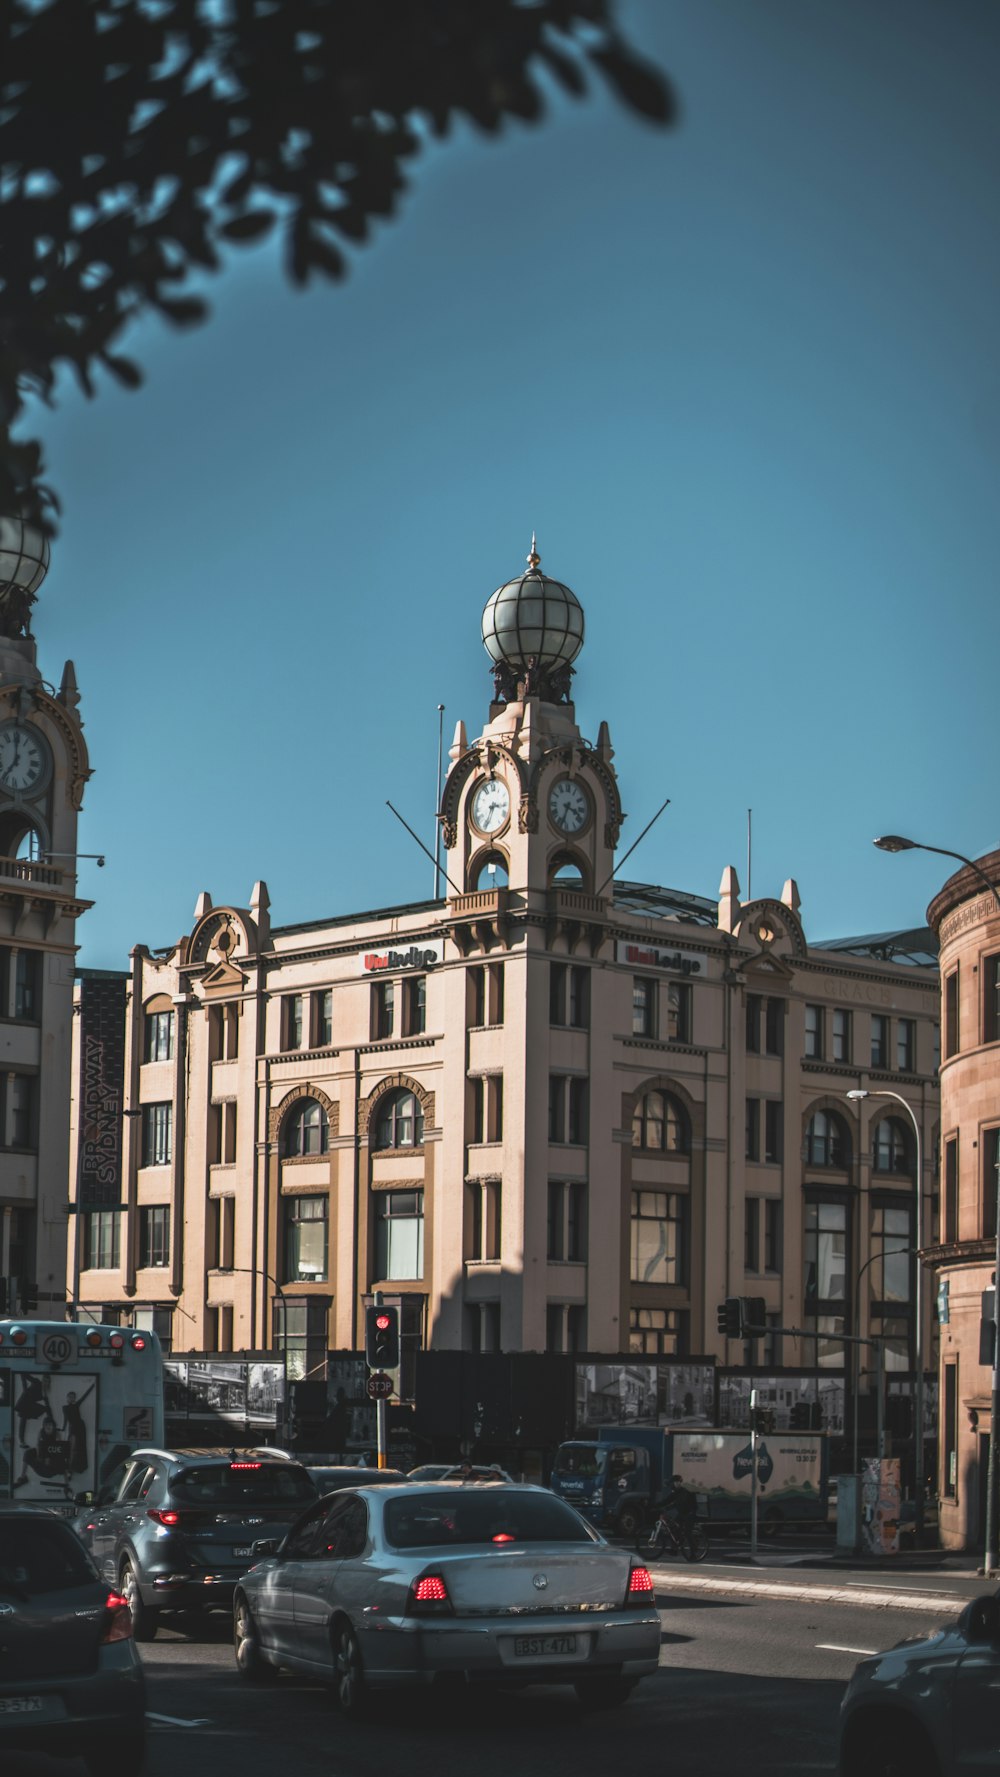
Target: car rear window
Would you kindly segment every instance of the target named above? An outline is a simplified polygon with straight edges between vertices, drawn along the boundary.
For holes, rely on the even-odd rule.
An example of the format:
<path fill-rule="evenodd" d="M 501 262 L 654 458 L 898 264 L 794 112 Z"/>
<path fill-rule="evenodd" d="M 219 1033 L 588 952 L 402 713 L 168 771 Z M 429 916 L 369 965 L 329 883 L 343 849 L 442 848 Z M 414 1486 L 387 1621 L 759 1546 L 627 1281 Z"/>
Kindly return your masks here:
<path fill-rule="evenodd" d="M 321 1493 L 359 1486 L 386 1485 L 405 1481 L 408 1477 L 400 1471 L 386 1469 L 380 1470 L 332 1468 L 325 1469 L 311 1464 L 308 1471 Z"/>
<path fill-rule="evenodd" d="M 195 1465 L 176 1472 L 170 1479 L 170 1494 L 180 1501 L 194 1505 L 221 1506 L 242 1506 L 249 1502 L 299 1506 L 307 1504 L 316 1498 L 316 1488 L 304 1468 L 289 1462 Z"/>
<path fill-rule="evenodd" d="M 486 1545 L 511 1541 L 519 1543 L 554 1542 L 590 1543 L 598 1540 L 581 1518 L 560 1500 L 540 1494 L 523 1493 L 509 1487 L 489 1492 L 460 1492 L 453 1487 L 439 1494 L 423 1492 L 410 1498 L 401 1497 L 385 1503 L 385 1536 L 393 1546 L 401 1548 L 448 1545 Z"/>
<path fill-rule="evenodd" d="M 73 1532 L 56 1520 L 50 1522 L 18 1518 L 0 1521 L 0 1596 L 11 1593 L 31 1596 L 93 1585 L 97 1577 L 86 1551 Z"/>

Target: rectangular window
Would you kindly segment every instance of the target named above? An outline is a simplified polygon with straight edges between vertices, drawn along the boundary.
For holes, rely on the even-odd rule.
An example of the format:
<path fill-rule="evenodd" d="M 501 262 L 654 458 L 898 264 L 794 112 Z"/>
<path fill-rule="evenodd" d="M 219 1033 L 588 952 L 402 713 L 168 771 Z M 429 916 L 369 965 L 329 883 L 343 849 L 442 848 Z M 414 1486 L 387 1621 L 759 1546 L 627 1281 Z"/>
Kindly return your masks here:
<path fill-rule="evenodd" d="M 569 985 L 568 1021 L 571 1028 L 582 1029 L 588 1028 L 589 1014 L 589 971 L 582 966 L 572 965 L 569 972 Z"/>
<path fill-rule="evenodd" d="M 563 1026 L 566 1022 L 566 979 L 568 971 L 568 964 L 552 961 L 549 965 L 549 997 L 550 1001 L 549 1020 L 551 1026 Z"/>
<path fill-rule="evenodd" d="M 299 1050 L 302 1046 L 304 1030 L 303 1005 L 303 996 L 299 994 L 284 995 L 282 1002 L 282 1046 L 285 1051 Z"/>
<path fill-rule="evenodd" d="M 233 1004 L 209 1007 L 209 1033 L 210 1061 L 236 1059 L 238 1051 L 239 1005 Z"/>
<path fill-rule="evenodd" d="M 849 1064 L 852 1058 L 851 1051 L 851 1014 L 849 1010 L 841 1008 L 834 1008 L 832 1018 L 832 1061 Z"/>
<path fill-rule="evenodd" d="M 654 1037 L 656 1033 L 656 983 L 649 978 L 635 977 L 633 981 L 632 994 L 632 1034 L 641 1037 Z"/>
<path fill-rule="evenodd" d="M 780 1056 L 783 1052 L 783 1036 L 785 1003 L 783 999 L 769 997 L 766 1001 L 765 1030 L 765 1042 L 766 1054 Z"/>
<path fill-rule="evenodd" d="M 487 972 L 489 992 L 489 1022 L 494 1026 L 502 1026 L 504 1022 L 504 988 L 505 980 L 504 963 L 489 963 Z"/>
<path fill-rule="evenodd" d="M 423 1249 L 424 1219 L 422 1190 L 405 1191 L 385 1190 L 377 1193 L 375 1199 L 376 1229 L 376 1268 L 381 1280 L 417 1280 L 423 1277 Z"/>
<path fill-rule="evenodd" d="M 418 975 L 406 978 L 404 985 L 404 1029 L 407 1036 L 423 1035 L 426 1027 L 426 976 Z"/>
<path fill-rule="evenodd" d="M 584 1349 L 585 1311 L 582 1306 L 562 1303 L 548 1303 L 546 1310 L 546 1348 L 552 1352 L 572 1352 Z"/>
<path fill-rule="evenodd" d="M 760 1199 L 756 1197 L 746 1197 L 744 1207 L 744 1270 L 749 1273 L 756 1273 L 759 1269 L 760 1245 Z"/>
<path fill-rule="evenodd" d="M 233 1308 L 231 1304 L 209 1306 L 206 1310 L 206 1349 L 210 1351 L 229 1352 L 233 1350 Z"/>
<path fill-rule="evenodd" d="M 805 1057 L 809 1059 L 822 1059 L 824 1053 L 823 1042 L 823 1007 L 808 1003 L 805 1008 Z"/>
<path fill-rule="evenodd" d="M 947 1139 L 944 1144 L 944 1224 L 942 1232 L 943 1241 L 947 1244 L 954 1243 L 959 1238 L 958 1225 L 959 1145 L 957 1134 Z"/>
<path fill-rule="evenodd" d="M 629 1351 L 635 1353 L 644 1353 L 651 1356 L 685 1356 L 689 1352 L 687 1311 L 672 1309 L 631 1307 L 629 1315 Z"/>
<path fill-rule="evenodd" d="M 983 957 L 981 966 L 983 999 L 982 1008 L 983 1038 L 984 1043 L 994 1042 L 1000 1039 L 1000 953 L 994 953 Z"/>
<path fill-rule="evenodd" d="M 328 1198 L 326 1194 L 314 1196 L 288 1196 L 283 1200 L 284 1226 L 285 1282 L 305 1281 L 312 1282 L 325 1281 L 328 1276 Z"/>
<path fill-rule="evenodd" d="M 172 1113 L 173 1107 L 171 1102 L 145 1103 L 141 1108 L 141 1162 L 142 1167 L 166 1166 L 172 1163 Z"/>
<path fill-rule="evenodd" d="M 390 979 L 372 983 L 371 1000 L 371 1039 L 375 1041 L 389 1039 L 393 1036 L 394 1014 L 394 984 Z"/>
<path fill-rule="evenodd" d="M 141 1206 L 139 1217 L 140 1250 L 138 1263 L 142 1267 L 167 1267 L 169 1262 L 170 1228 L 170 1210 L 169 1205 Z"/>
<path fill-rule="evenodd" d="M 500 1254 L 500 1181 L 496 1179 L 486 1180 L 473 1179 L 465 1185 L 464 1257 L 467 1262 L 482 1263 L 499 1261 Z"/>
<path fill-rule="evenodd" d="M 174 1051 L 174 1015 L 172 1011 L 162 1010 L 145 1014 L 145 1037 L 143 1058 L 146 1063 L 172 1060 Z"/>
<path fill-rule="evenodd" d="M 782 1268 L 782 1204 L 779 1198 L 764 1199 L 764 1268 L 766 1272 L 778 1274 Z"/>
<path fill-rule="evenodd" d="M 234 1265 L 235 1198 L 231 1196 L 218 1197 L 212 1196 L 208 1201 L 206 1264 L 209 1270 L 232 1270 Z"/>
<path fill-rule="evenodd" d="M 33 1021 L 40 1017 L 40 957 L 38 952 L 18 949 L 13 956 L 13 1013 L 15 1018 Z"/>
<path fill-rule="evenodd" d="M 958 1053 L 960 1037 L 959 1022 L 959 975 L 957 969 L 945 978 L 945 1056 L 948 1058 Z"/>
<path fill-rule="evenodd" d="M 631 1282 L 638 1283 L 686 1283 L 686 1261 L 688 1200 L 686 1195 L 642 1189 L 632 1191 L 631 1228 Z"/>
<path fill-rule="evenodd" d="M 760 1159 L 760 1099 L 755 1097 L 747 1097 L 745 1108 L 745 1159 L 755 1162 Z"/>
<path fill-rule="evenodd" d="M 747 994 L 746 999 L 746 1051 L 753 1053 L 760 1053 L 761 1045 L 762 996 L 755 994 Z"/>
<path fill-rule="evenodd" d="M 333 993 L 332 989 L 315 991 L 312 996 L 313 1036 L 313 1044 L 317 1047 L 325 1047 L 331 1045 L 333 1040 L 333 1022 L 332 1015 Z"/>
<path fill-rule="evenodd" d="M 870 1065 L 874 1068 L 884 1068 L 888 1067 L 889 1041 L 889 1019 L 886 1015 L 872 1014 L 871 1018 Z"/>
<path fill-rule="evenodd" d="M 548 1187 L 547 1255 L 550 1261 L 582 1262 L 585 1258 L 585 1224 L 584 1213 L 585 1187 L 581 1181 L 550 1181 Z"/>
<path fill-rule="evenodd" d="M 873 1257 L 870 1266 L 870 1290 L 873 1302 L 896 1307 L 910 1304 L 910 1289 L 912 1230 L 910 1205 L 889 1206 L 877 1203 L 872 1207 L 871 1240 Z"/>
<path fill-rule="evenodd" d="M 1000 1128 L 995 1127 L 983 1130 L 981 1139 L 982 1155 L 982 1213 L 981 1218 L 982 1238 L 995 1241 L 997 1225 L 996 1219 L 997 1207 L 998 1173 L 997 1168 L 1000 1161 Z"/>
<path fill-rule="evenodd" d="M 941 1423 L 943 1451 L 943 1494 L 954 1499 L 957 1493 L 958 1413 L 957 1363 L 945 1363 L 943 1379 L 944 1384 Z"/>
<path fill-rule="evenodd" d="M 484 965 L 473 965 L 467 971 L 467 1020 L 470 1028 L 482 1028 L 486 1022 L 486 970 Z"/>
<path fill-rule="evenodd" d="M 847 1298 L 846 1258 L 847 1252 L 847 1206 L 839 1203 L 806 1201 L 805 1210 L 805 1309 L 810 1316 L 818 1315 L 826 1304 L 844 1304 Z"/>
<path fill-rule="evenodd" d="M 495 1352 L 500 1350 L 500 1301 L 490 1301 L 467 1304 L 465 1312 L 466 1350 L 478 1352 Z"/>
<path fill-rule="evenodd" d="M 692 1042 L 692 988 L 690 983 L 670 981 L 667 986 L 667 1041 L 686 1044 Z"/>
<path fill-rule="evenodd" d="M 565 1139 L 565 1112 L 568 1084 L 567 1077 L 559 1075 L 549 1075 L 548 1129 L 549 1141 L 553 1143 L 563 1143 Z"/>
<path fill-rule="evenodd" d="M 32 1150 L 37 1146 L 36 1121 L 36 1104 L 37 1080 L 35 1076 L 17 1073 L 6 1075 L 6 1146 L 13 1149 Z"/>
<path fill-rule="evenodd" d="M 119 1266 L 120 1243 L 120 1212 L 108 1210 L 90 1212 L 84 1215 L 83 1269 L 115 1269 Z"/>
<path fill-rule="evenodd" d="M 897 1021 L 896 1033 L 897 1045 L 897 1070 L 905 1072 L 913 1072 L 915 1064 L 915 1020 L 900 1017 Z"/>
<path fill-rule="evenodd" d="M 782 1157 L 783 1107 L 780 1100 L 767 1100 L 765 1104 L 764 1141 L 764 1162 L 771 1164 L 780 1164 Z"/>
<path fill-rule="evenodd" d="M 588 1101 L 588 1080 L 583 1077 L 571 1077 L 569 1081 L 568 1100 L 568 1114 L 566 1140 L 570 1144 L 585 1145 L 587 1141 Z"/>

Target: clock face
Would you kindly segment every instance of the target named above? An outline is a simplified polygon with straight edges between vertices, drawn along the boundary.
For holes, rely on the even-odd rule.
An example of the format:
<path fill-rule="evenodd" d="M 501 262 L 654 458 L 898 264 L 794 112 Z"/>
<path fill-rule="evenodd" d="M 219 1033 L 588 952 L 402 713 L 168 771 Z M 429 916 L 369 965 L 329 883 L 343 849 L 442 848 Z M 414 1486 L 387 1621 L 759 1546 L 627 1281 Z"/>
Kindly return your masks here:
<path fill-rule="evenodd" d="M 8 722 L 0 725 L 0 790 L 19 795 L 29 794 L 40 788 L 47 778 L 49 770 L 49 757 L 47 749 L 38 731 L 26 724 L 18 722 Z"/>
<path fill-rule="evenodd" d="M 474 823 L 481 832 L 489 834 L 494 833 L 506 822 L 510 809 L 510 798 L 508 789 L 502 779 L 495 778 L 483 782 L 477 789 L 472 799 L 471 812 Z"/>
<path fill-rule="evenodd" d="M 572 834 L 580 832 L 587 823 L 591 811 L 587 795 L 579 783 L 572 779 L 563 777 L 554 784 L 549 795 L 549 815 L 554 825 L 563 833 Z"/>

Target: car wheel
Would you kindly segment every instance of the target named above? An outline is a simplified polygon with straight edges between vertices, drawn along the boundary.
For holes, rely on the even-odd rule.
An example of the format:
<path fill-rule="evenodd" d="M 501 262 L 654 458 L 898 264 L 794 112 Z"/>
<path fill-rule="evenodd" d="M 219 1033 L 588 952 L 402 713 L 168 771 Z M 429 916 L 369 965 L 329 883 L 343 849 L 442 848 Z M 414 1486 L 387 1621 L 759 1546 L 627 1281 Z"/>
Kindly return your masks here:
<path fill-rule="evenodd" d="M 234 1652 L 237 1669 L 241 1677 L 251 1684 L 269 1683 L 276 1675 L 275 1668 L 267 1661 L 262 1652 L 256 1623 L 246 1599 L 238 1595 L 234 1605 Z"/>
<path fill-rule="evenodd" d="M 146 1744 L 144 1728 L 138 1727 L 122 1732 L 115 1732 L 110 1738 L 110 1744 L 113 1750 L 110 1760 L 117 1777 L 141 1777 L 145 1758 Z M 98 1748 L 84 1752 L 84 1762 L 91 1777 L 107 1777 L 109 1766 L 109 1744 L 103 1744 Z"/>
<path fill-rule="evenodd" d="M 120 1580 L 120 1591 L 129 1606 L 132 1618 L 134 1639 L 138 1642 L 150 1642 L 156 1637 L 158 1623 L 158 1614 L 143 1603 L 135 1571 L 130 1561 L 126 1560 L 122 1566 Z"/>
<path fill-rule="evenodd" d="M 637 1506 L 623 1506 L 619 1512 L 616 1523 L 617 1533 L 624 1537 L 635 1537 L 642 1525 L 642 1514 Z"/>
<path fill-rule="evenodd" d="M 863 1732 L 855 1736 L 850 1767 L 854 1777 L 939 1777 L 939 1765 L 923 1732 L 907 1721 L 898 1721 L 882 1722 L 872 1727 L 866 1725 Z"/>
<path fill-rule="evenodd" d="M 582 1708 L 587 1711 L 603 1710 L 619 1706 L 628 1700 L 637 1681 L 620 1678 L 604 1677 L 577 1681 L 574 1686 L 575 1693 Z"/>
<path fill-rule="evenodd" d="M 334 1694 L 341 1713 L 350 1719 L 357 1719 L 363 1715 L 367 1704 L 367 1694 L 360 1648 L 356 1634 L 350 1624 L 342 1620 L 335 1626 L 333 1634 Z"/>

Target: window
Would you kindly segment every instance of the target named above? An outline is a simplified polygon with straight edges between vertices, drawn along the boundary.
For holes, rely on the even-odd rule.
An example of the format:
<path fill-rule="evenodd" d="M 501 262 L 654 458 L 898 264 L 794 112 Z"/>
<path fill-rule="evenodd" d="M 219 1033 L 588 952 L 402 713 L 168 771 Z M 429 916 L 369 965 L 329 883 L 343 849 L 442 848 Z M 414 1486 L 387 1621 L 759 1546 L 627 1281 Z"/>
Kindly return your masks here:
<path fill-rule="evenodd" d="M 83 1269 L 113 1269 L 119 1266 L 120 1240 L 120 1212 L 110 1210 L 87 1212 L 83 1218 Z"/>
<path fill-rule="evenodd" d="M 376 1269 L 379 1279 L 420 1279 L 423 1275 L 423 1250 L 424 1218 L 422 1190 L 385 1190 L 377 1193 L 375 1200 L 376 1228 Z"/>
<path fill-rule="evenodd" d="M 897 1070 L 904 1072 L 913 1072 L 915 1064 L 915 1022 L 911 1019 L 901 1018 L 897 1020 L 896 1032 Z"/>
<path fill-rule="evenodd" d="M 846 1303 L 847 1208 L 841 1203 L 807 1201 L 805 1208 L 805 1294 L 806 1312 L 814 1316 L 827 1303 Z"/>
<path fill-rule="evenodd" d="M 667 986 L 667 1039 L 671 1042 L 689 1044 L 692 1040 L 692 986 L 686 982 L 669 982 Z"/>
<path fill-rule="evenodd" d="M 169 1263 L 170 1227 L 170 1210 L 169 1205 L 141 1206 L 139 1216 L 139 1266 L 144 1267 L 166 1267 Z"/>
<path fill-rule="evenodd" d="M 632 1307 L 629 1314 L 629 1350 L 634 1353 L 643 1353 L 653 1356 L 685 1356 L 688 1350 L 688 1315 L 686 1311 L 672 1309 Z"/>
<path fill-rule="evenodd" d="M 495 1352 L 501 1350 L 500 1335 L 500 1302 L 495 1300 L 465 1304 L 465 1349 L 478 1352 Z"/>
<path fill-rule="evenodd" d="M 8 1073 L 5 1077 L 4 1106 L 5 1110 L 5 1146 L 12 1149 L 32 1150 L 37 1144 L 36 1129 L 36 1103 L 37 1081 L 35 1076 L 17 1073 Z"/>
<path fill-rule="evenodd" d="M 747 1097 L 745 1109 L 745 1158 L 750 1161 L 760 1161 L 760 1099 L 755 1097 Z"/>
<path fill-rule="evenodd" d="M 759 1053 L 761 1048 L 761 1023 L 762 999 L 760 995 L 748 994 L 746 998 L 746 1023 L 745 1046 L 747 1051 L 753 1053 Z"/>
<path fill-rule="evenodd" d="M 326 1109 L 312 1097 L 298 1100 L 283 1122 L 281 1150 L 283 1156 L 288 1158 L 325 1155 L 329 1150 L 329 1124 Z"/>
<path fill-rule="evenodd" d="M 326 1281 L 328 1274 L 328 1198 L 325 1194 L 314 1196 L 288 1196 L 283 1199 L 284 1227 L 285 1282 L 305 1281 L 309 1282 Z"/>
<path fill-rule="evenodd" d="M 333 1020 L 332 1016 L 333 996 L 332 988 L 313 992 L 312 999 L 313 1043 L 315 1047 L 325 1047 L 331 1045 L 333 1040 Z"/>
<path fill-rule="evenodd" d="M 912 1223 L 910 1205 L 891 1206 L 877 1203 L 872 1208 L 872 1251 L 870 1291 L 874 1301 L 883 1304 L 910 1304 L 910 1255 Z"/>
<path fill-rule="evenodd" d="M 406 978 L 403 984 L 404 1010 L 404 1035 L 411 1036 L 422 1034 L 426 1027 L 426 990 L 427 978 L 423 974 Z"/>
<path fill-rule="evenodd" d="M 211 1061 L 235 1059 L 238 1053 L 239 1005 L 233 1003 L 224 1005 L 214 1005 L 208 1008 L 210 1056 Z"/>
<path fill-rule="evenodd" d="M 981 1216 L 982 1238 L 995 1240 L 998 1181 L 997 1167 L 1000 1162 L 1000 1128 L 983 1129 L 981 1141 L 982 1149 L 982 1211 Z"/>
<path fill-rule="evenodd" d="M 371 1037 L 373 1041 L 390 1039 L 393 1035 L 394 1017 L 394 983 L 390 980 L 373 982 L 371 992 Z"/>
<path fill-rule="evenodd" d="M 958 1135 L 947 1138 L 944 1144 L 944 1222 L 942 1236 L 945 1243 L 954 1243 L 958 1238 L 958 1162 L 959 1154 Z"/>
<path fill-rule="evenodd" d="M 809 1059 L 822 1059 L 824 1053 L 823 1040 L 823 1008 L 818 1005 L 808 1004 L 805 1008 L 805 1056 Z"/>
<path fill-rule="evenodd" d="M 585 1145 L 587 1141 L 588 1103 L 588 1080 L 582 1076 L 551 1075 L 549 1085 L 549 1141 L 558 1144 Z"/>
<path fill-rule="evenodd" d="M 167 1354 L 172 1348 L 172 1335 L 174 1312 L 172 1307 L 140 1306 L 134 1310 L 133 1321 L 135 1329 L 153 1332 L 159 1340 L 163 1351 Z"/>
<path fill-rule="evenodd" d="M 424 1134 L 423 1112 L 419 1101 L 412 1091 L 402 1090 L 391 1093 L 380 1105 L 375 1130 L 375 1147 L 380 1150 L 418 1147 L 423 1144 Z"/>
<path fill-rule="evenodd" d="M 870 1035 L 870 1065 L 874 1068 L 887 1068 L 889 1063 L 889 1019 L 886 1015 L 872 1014 L 871 1018 Z"/>
<path fill-rule="evenodd" d="M 679 1284 L 686 1282 L 687 1195 L 641 1189 L 632 1191 L 631 1226 L 631 1282 L 636 1283 Z"/>
<path fill-rule="evenodd" d="M 982 1022 L 984 1043 L 994 1042 L 1000 1039 L 1000 953 L 993 953 L 982 958 L 981 970 L 982 980 Z"/>
<path fill-rule="evenodd" d="M 755 1273 L 759 1270 L 760 1248 L 760 1199 L 756 1197 L 746 1197 L 744 1207 L 744 1270 L 749 1273 Z"/>
<path fill-rule="evenodd" d="M 174 1015 L 172 1011 L 159 1010 L 150 1012 L 145 1015 L 145 1035 L 143 1060 L 147 1063 L 172 1060 L 174 1051 Z"/>
<path fill-rule="evenodd" d="M 879 1120 L 873 1131 L 873 1166 L 875 1171 L 907 1174 L 912 1171 L 911 1146 L 911 1135 L 901 1120 L 893 1115 Z"/>
<path fill-rule="evenodd" d="M 469 1140 L 474 1145 L 501 1142 L 503 1134 L 503 1075 L 488 1075 L 472 1078 L 469 1083 L 470 1102 Z"/>
<path fill-rule="evenodd" d="M 780 1274 L 782 1267 L 782 1204 L 780 1199 L 767 1197 L 764 1201 L 764 1270 L 769 1273 Z"/>
<path fill-rule="evenodd" d="M 752 994 L 746 996 L 746 1050 L 752 1053 L 764 1052 L 770 1055 L 781 1055 L 783 1051 L 783 1030 L 785 1003 L 783 999 Z"/>
<path fill-rule="evenodd" d="M 237 1128 L 237 1105 L 235 1100 L 228 1100 L 210 1105 L 207 1151 L 210 1165 L 235 1165 L 237 1150 L 236 1136 Z"/>
<path fill-rule="evenodd" d="M 233 1308 L 231 1304 L 209 1306 L 206 1310 L 206 1349 L 210 1351 L 229 1352 L 233 1350 Z"/>
<path fill-rule="evenodd" d="M 581 966 L 552 961 L 550 968 L 550 1024 L 561 1027 L 567 1026 L 580 1029 L 587 1028 L 589 1004 L 589 971 Z"/>
<path fill-rule="evenodd" d="M 834 1008 L 832 1016 L 832 1061 L 849 1064 L 851 1060 L 851 1011 L 841 1008 Z"/>
<path fill-rule="evenodd" d="M 813 1167 L 829 1167 L 846 1170 L 850 1163 L 850 1140 L 845 1123 L 835 1112 L 817 1111 L 810 1120 L 807 1131 L 806 1150 L 806 1164 Z"/>
<path fill-rule="evenodd" d="M 501 853 L 495 852 L 486 855 L 480 860 L 473 873 L 470 885 L 472 892 L 490 892 L 508 886 L 509 876 L 507 861 Z"/>
<path fill-rule="evenodd" d="M 783 1053 L 783 1037 L 785 1002 L 781 999 L 768 997 L 765 1003 L 765 1049 L 767 1054 L 778 1056 Z"/>
<path fill-rule="evenodd" d="M 170 1165 L 172 1160 L 172 1103 L 167 1102 L 144 1104 L 141 1108 L 141 1166 L 146 1167 Z"/>
<path fill-rule="evenodd" d="M 282 1006 L 282 1048 L 287 1051 L 298 1050 L 303 1046 L 304 1018 L 303 1013 L 304 1003 L 302 994 L 283 995 Z"/>
<path fill-rule="evenodd" d="M 472 1028 L 502 1025 L 504 1020 L 504 967 L 502 963 L 474 965 L 467 970 L 468 1015 L 469 1024 Z"/>
<path fill-rule="evenodd" d="M 548 1350 L 554 1352 L 572 1352 L 582 1350 L 584 1342 L 585 1310 L 581 1304 L 548 1303 L 546 1311 L 546 1342 Z"/>
<path fill-rule="evenodd" d="M 585 1203 L 585 1185 L 580 1181 L 550 1181 L 548 1187 L 547 1255 L 550 1261 L 582 1262 L 586 1258 L 584 1209 Z"/>
<path fill-rule="evenodd" d="M 780 1164 L 782 1157 L 783 1107 L 780 1100 L 769 1100 L 765 1102 L 764 1161 L 769 1164 Z"/>
<path fill-rule="evenodd" d="M 496 1179 L 485 1180 L 475 1179 L 466 1182 L 465 1190 L 464 1259 L 470 1263 L 498 1262 L 500 1256 L 500 1181 Z"/>
<path fill-rule="evenodd" d="M 211 1196 L 208 1201 L 206 1252 L 206 1267 L 211 1270 L 232 1270 L 234 1265 L 235 1198 L 231 1196 Z"/>
<path fill-rule="evenodd" d="M 946 977 L 944 986 L 945 1010 L 945 1056 L 948 1058 L 958 1053 L 960 1037 L 959 1022 L 959 977 L 957 969 Z"/>
<path fill-rule="evenodd" d="M 957 1492 L 958 1416 L 957 1363 L 945 1363 L 944 1368 L 944 1397 L 942 1405 L 941 1426 L 944 1462 L 943 1469 L 943 1494 L 954 1499 Z"/>
<path fill-rule="evenodd" d="M 633 1147 L 651 1151 L 687 1154 L 690 1150 L 690 1134 L 687 1115 L 681 1104 L 670 1095 L 658 1090 L 647 1092 L 640 1100 L 633 1115 Z"/>
<path fill-rule="evenodd" d="M 632 989 L 632 1035 L 643 1037 L 653 1037 L 657 1034 L 656 1025 L 656 982 L 648 978 L 634 977 Z"/>
<path fill-rule="evenodd" d="M 13 953 L 13 1014 L 16 1019 L 37 1020 L 40 1016 L 40 954 L 33 951 L 19 950 Z"/>

